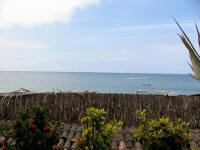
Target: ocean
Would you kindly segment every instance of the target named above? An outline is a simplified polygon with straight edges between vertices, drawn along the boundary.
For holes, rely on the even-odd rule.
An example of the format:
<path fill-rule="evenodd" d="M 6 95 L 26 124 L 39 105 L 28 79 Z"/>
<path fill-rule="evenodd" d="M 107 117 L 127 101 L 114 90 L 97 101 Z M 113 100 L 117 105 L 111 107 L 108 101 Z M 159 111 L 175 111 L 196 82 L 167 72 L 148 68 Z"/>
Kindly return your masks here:
<path fill-rule="evenodd" d="M 82 91 L 87 90 L 105 93 L 136 93 L 137 90 L 147 90 L 149 94 L 168 94 L 173 91 L 180 95 L 187 95 L 200 94 L 200 82 L 192 78 L 186 74 L 154 74 L 132 73 L 81 73 L 59 72 L 0 72 L 0 93 L 10 92 L 18 90 L 22 88 L 32 91 L 38 92 L 42 92 L 63 91 L 63 92 L 68 91 Z M 161 93 L 158 91 L 162 91 Z"/>

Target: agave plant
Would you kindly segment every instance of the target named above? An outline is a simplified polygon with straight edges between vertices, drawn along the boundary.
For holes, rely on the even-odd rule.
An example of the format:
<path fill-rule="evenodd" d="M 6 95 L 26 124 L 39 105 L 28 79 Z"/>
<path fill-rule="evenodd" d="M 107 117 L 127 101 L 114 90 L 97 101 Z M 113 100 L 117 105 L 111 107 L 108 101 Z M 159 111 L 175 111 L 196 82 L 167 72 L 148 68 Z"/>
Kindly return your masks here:
<path fill-rule="evenodd" d="M 194 73 L 195 74 L 190 74 L 191 76 L 192 77 L 197 80 L 200 80 L 200 57 L 197 51 L 188 37 L 177 21 L 175 19 L 175 21 L 182 32 L 182 34 L 178 34 L 185 46 L 189 52 L 190 56 L 190 59 L 192 64 L 189 64 L 191 68 Z M 196 28 L 198 36 L 198 42 L 200 48 L 200 33 L 198 28 L 196 24 Z"/>

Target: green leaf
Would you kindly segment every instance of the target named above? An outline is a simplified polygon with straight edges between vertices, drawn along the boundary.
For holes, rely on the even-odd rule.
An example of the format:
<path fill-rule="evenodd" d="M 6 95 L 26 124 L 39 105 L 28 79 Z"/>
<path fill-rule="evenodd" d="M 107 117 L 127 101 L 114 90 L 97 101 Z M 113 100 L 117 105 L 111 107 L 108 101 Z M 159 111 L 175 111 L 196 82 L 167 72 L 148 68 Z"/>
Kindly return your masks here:
<path fill-rule="evenodd" d="M 198 36 L 198 40 L 199 46 L 200 48 L 200 33 L 198 29 L 197 25 L 196 23 L 196 28 Z"/>
<path fill-rule="evenodd" d="M 190 59 L 192 63 L 193 64 L 189 64 L 191 68 L 194 73 L 195 74 L 191 74 L 189 75 L 195 79 L 200 80 L 200 57 L 198 53 L 194 47 L 192 43 L 186 34 L 177 21 L 176 19 L 175 21 L 176 23 L 182 32 L 182 35 L 178 34 L 178 35 L 181 39 L 183 43 L 187 49 L 190 55 Z M 199 48 L 200 46 L 200 35 L 197 25 L 196 26 L 197 34 L 198 34 L 198 38 Z"/>

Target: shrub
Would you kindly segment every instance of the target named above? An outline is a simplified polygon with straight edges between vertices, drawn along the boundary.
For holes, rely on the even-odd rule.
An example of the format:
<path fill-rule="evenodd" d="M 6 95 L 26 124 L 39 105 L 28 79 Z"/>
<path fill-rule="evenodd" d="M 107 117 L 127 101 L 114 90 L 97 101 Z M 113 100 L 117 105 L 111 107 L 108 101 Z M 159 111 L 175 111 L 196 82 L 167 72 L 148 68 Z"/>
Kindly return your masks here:
<path fill-rule="evenodd" d="M 89 108 L 88 110 L 87 108 L 87 116 L 83 118 L 82 117 L 81 123 L 83 124 L 84 128 L 84 130 L 80 139 L 77 141 L 78 147 L 81 150 L 110 150 L 111 146 L 112 146 L 112 142 L 114 138 L 118 133 L 122 124 L 122 122 L 118 122 L 115 120 L 114 120 L 107 124 L 105 124 L 105 119 L 104 115 L 107 113 L 102 109 Z"/>
<path fill-rule="evenodd" d="M 143 147 L 143 150 L 177 150 L 190 149 L 190 145 L 189 143 L 191 139 L 190 140 L 189 133 L 189 123 L 183 122 L 182 120 L 178 119 L 177 125 L 174 125 L 171 121 L 170 123 L 169 118 L 162 118 L 158 120 L 155 120 L 147 121 L 146 114 L 146 110 L 140 111 L 142 110 L 137 110 L 137 114 L 141 121 L 141 123 L 138 129 L 133 130 L 135 140 L 141 143 Z"/>
<path fill-rule="evenodd" d="M 10 130 L 12 125 L 9 123 L 1 123 L 0 126 L 0 147 L 2 147 L 8 144 L 6 142 L 6 137 L 9 137 L 10 133 L 9 135 L 9 130 Z M 5 147 L 4 148 L 5 150 Z"/>
<path fill-rule="evenodd" d="M 31 111 L 28 109 L 22 112 L 20 116 L 13 125 L 12 130 L 12 138 L 15 139 L 16 143 L 14 149 L 21 150 L 28 150 L 26 149 L 33 150 L 52 150 L 58 142 L 58 134 L 59 136 L 58 130 L 60 126 L 58 122 L 48 121 L 46 114 L 48 110 L 39 106 L 33 106 Z"/>

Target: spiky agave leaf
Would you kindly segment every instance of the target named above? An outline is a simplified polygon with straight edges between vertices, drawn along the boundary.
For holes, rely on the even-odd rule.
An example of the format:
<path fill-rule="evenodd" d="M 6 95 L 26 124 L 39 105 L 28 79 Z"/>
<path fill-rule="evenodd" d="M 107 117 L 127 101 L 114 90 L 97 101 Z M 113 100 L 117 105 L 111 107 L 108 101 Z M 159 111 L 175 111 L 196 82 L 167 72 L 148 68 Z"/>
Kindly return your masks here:
<path fill-rule="evenodd" d="M 197 25 L 196 23 L 196 28 L 198 36 L 198 40 L 199 46 L 200 48 L 200 33 L 198 29 Z"/>
<path fill-rule="evenodd" d="M 189 64 L 191 68 L 194 73 L 195 74 L 190 74 L 191 76 L 192 77 L 196 79 L 196 80 L 200 80 L 200 57 L 198 53 L 190 40 L 184 31 L 176 20 L 175 21 L 182 32 L 181 36 L 180 34 L 178 34 L 186 48 L 188 49 L 190 55 L 190 59 L 192 64 Z M 196 26 L 197 34 L 198 34 L 198 38 L 199 48 L 200 46 L 200 35 L 197 25 Z"/>

